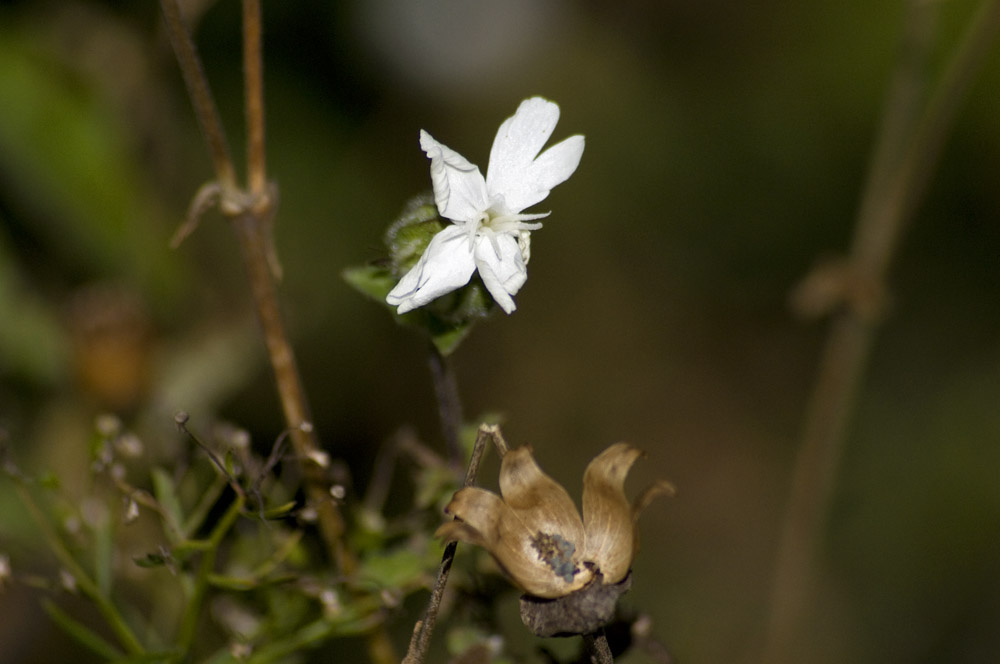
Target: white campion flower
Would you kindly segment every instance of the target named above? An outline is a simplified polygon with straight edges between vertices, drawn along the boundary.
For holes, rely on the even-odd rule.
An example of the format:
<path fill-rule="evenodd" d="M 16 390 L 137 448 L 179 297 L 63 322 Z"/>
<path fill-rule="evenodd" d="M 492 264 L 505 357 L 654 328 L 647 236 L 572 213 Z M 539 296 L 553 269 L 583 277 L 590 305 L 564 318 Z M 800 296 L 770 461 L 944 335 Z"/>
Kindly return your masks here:
<path fill-rule="evenodd" d="M 422 130 L 420 134 L 421 147 L 431 160 L 431 174 L 437 208 L 441 216 L 454 222 L 434 236 L 418 261 L 387 296 L 386 301 L 402 315 L 467 284 L 477 269 L 489 293 L 508 315 L 516 309 L 513 297 L 528 278 L 526 267 L 530 254 L 530 231 L 541 228 L 541 223 L 529 223 L 550 213 L 522 213 L 525 209 L 545 199 L 553 187 L 563 182 L 576 170 L 584 149 L 584 136 L 575 134 L 539 154 L 558 122 L 559 105 L 540 97 L 533 97 L 522 102 L 513 116 L 502 122 L 493 144 L 486 179 L 478 167 Z"/>

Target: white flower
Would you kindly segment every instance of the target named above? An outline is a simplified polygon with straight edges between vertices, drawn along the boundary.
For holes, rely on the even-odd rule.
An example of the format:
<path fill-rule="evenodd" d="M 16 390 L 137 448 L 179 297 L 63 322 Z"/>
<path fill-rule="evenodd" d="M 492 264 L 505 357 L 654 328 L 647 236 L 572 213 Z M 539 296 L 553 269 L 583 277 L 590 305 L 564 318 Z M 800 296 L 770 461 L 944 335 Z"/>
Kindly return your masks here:
<path fill-rule="evenodd" d="M 558 122 L 559 105 L 538 96 L 522 102 L 513 116 L 502 122 L 492 147 L 486 179 L 476 166 L 423 131 L 420 135 L 421 146 L 431 161 L 431 176 L 439 215 L 454 222 L 435 235 L 418 261 L 385 298 L 402 315 L 466 284 L 477 269 L 488 291 L 508 315 L 516 309 L 513 297 L 527 279 L 526 265 L 530 255 L 530 231 L 540 229 L 541 223 L 528 223 L 550 214 L 521 212 L 546 198 L 552 188 L 566 180 L 577 169 L 584 147 L 584 137 L 576 134 L 539 154 Z"/>

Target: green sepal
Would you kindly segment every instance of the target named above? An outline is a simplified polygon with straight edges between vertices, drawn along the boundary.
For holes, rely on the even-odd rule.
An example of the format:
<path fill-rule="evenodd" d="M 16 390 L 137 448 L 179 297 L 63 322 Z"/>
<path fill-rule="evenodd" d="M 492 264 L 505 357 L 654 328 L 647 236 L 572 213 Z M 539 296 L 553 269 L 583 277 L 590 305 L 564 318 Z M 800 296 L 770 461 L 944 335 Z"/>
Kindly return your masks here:
<path fill-rule="evenodd" d="M 490 314 L 496 307 L 477 274 L 468 284 L 404 315 L 395 314 L 395 308 L 386 302 L 386 297 L 402 277 L 419 259 L 434 236 L 444 228 L 446 223 L 439 218 L 431 196 L 424 194 L 412 199 L 399 218 L 389 228 L 384 239 L 388 257 L 363 266 L 348 268 L 343 273 L 344 279 L 359 292 L 386 307 L 399 324 L 424 331 L 440 353 L 446 356 L 451 354 L 472 328 L 474 323 Z"/>

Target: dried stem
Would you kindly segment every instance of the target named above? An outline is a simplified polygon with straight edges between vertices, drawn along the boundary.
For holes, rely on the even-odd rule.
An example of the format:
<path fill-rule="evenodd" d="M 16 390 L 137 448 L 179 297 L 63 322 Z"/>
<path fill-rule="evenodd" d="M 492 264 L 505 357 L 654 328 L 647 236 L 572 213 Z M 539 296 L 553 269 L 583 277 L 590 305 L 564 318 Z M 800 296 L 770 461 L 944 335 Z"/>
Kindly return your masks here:
<path fill-rule="evenodd" d="M 198 120 L 209 148 L 218 180 L 224 185 L 232 188 L 236 188 L 236 177 L 226 138 L 212 94 L 199 59 L 195 45 L 183 17 L 178 0 L 161 0 L 161 6 L 166 22 L 171 43 L 175 53 Z"/>
<path fill-rule="evenodd" d="M 246 213 L 232 219 L 232 224 L 237 234 L 253 297 L 275 379 L 284 416 L 290 430 L 290 437 L 296 455 L 300 461 L 308 500 L 317 509 L 319 529 L 335 564 L 343 573 L 350 573 L 354 567 L 354 561 L 344 547 L 342 539 L 344 530 L 342 520 L 328 492 L 328 482 L 323 467 L 317 462 L 319 449 L 312 426 L 306 398 L 297 367 L 294 354 L 281 317 L 259 218 L 254 213 Z"/>
<path fill-rule="evenodd" d="M 913 93 L 912 81 L 921 75 L 916 69 L 926 53 L 902 59 L 886 110 L 886 115 L 859 213 L 849 259 L 849 272 L 876 292 L 883 290 L 888 270 L 904 229 L 917 206 L 962 101 L 989 48 L 1000 31 L 1000 0 L 987 0 L 979 10 L 923 113 L 918 113 L 919 96 Z M 813 559 L 829 508 L 846 430 L 868 361 L 879 318 L 850 305 L 833 320 L 804 423 L 803 436 L 795 463 L 772 591 L 772 606 L 763 662 L 793 661 L 792 646 L 813 580 Z M 933 3 L 916 0 L 910 3 L 911 20 L 919 26 Z M 927 45 L 917 41 L 910 48 L 927 49 Z M 923 40 L 920 29 L 910 33 Z"/>
<path fill-rule="evenodd" d="M 274 374 L 283 412 L 296 456 L 300 460 L 308 499 L 317 511 L 319 528 L 331 558 L 341 572 L 350 573 L 356 564 L 343 545 L 343 521 L 328 493 L 324 469 L 318 462 L 319 446 L 312 428 L 308 405 L 292 350 L 279 309 L 272 270 L 274 264 L 270 231 L 277 196 L 266 181 L 264 142 L 264 128 L 260 8 L 258 0 L 246 0 L 243 11 L 244 59 L 246 81 L 249 161 L 248 168 L 249 192 L 240 191 L 236 186 L 234 171 L 217 111 L 198 56 L 176 0 L 160 0 L 173 45 L 199 121 L 208 142 L 220 187 L 221 209 L 230 219 L 237 235 L 257 314 Z"/>
<path fill-rule="evenodd" d="M 242 0 L 244 45 L 243 56 L 245 87 L 245 105 L 247 125 L 247 165 L 248 191 L 257 198 L 267 194 L 266 162 L 261 38 L 262 28 L 260 0 Z"/>
<path fill-rule="evenodd" d="M 449 542 L 443 554 L 437 578 L 431 592 L 424 618 L 415 625 L 406 656 L 403 660 L 403 664 L 422 664 L 425 660 L 431 637 L 437 618 L 444 592 L 457 549 L 458 542 Z M 463 486 L 469 487 L 474 485 L 480 463 L 488 441 L 492 440 L 502 458 L 508 448 L 497 425 L 480 425 Z"/>
<path fill-rule="evenodd" d="M 376 456 L 370 482 L 362 503 L 365 510 L 376 514 L 382 512 L 392 484 L 394 467 L 399 459 L 405 455 L 407 461 L 420 468 L 446 468 L 446 461 L 420 442 L 412 429 L 402 428 L 393 434 L 388 443 L 381 446 Z"/>
<path fill-rule="evenodd" d="M 442 431 L 450 464 L 457 469 L 462 468 L 463 456 L 460 440 L 461 428 L 463 419 L 461 404 L 453 368 L 450 360 L 440 352 L 434 344 L 430 344 L 430 356 L 429 361 L 438 408 Z"/>
<path fill-rule="evenodd" d="M 596 633 L 583 635 L 583 640 L 590 657 L 592 664 L 613 664 L 613 657 L 605 633 L 603 629 Z"/>

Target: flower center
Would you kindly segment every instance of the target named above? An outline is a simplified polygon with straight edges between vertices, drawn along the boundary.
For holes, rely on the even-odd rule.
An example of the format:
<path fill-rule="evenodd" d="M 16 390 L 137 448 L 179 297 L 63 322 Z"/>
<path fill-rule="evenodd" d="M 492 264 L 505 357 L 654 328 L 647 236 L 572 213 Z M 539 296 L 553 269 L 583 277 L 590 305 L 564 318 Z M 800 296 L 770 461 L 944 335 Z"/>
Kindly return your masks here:
<path fill-rule="evenodd" d="M 514 213 L 506 212 L 502 204 L 495 204 L 483 211 L 468 224 L 470 248 L 474 245 L 475 237 L 481 235 L 489 239 L 498 259 L 501 259 L 501 250 L 496 238 L 498 234 L 506 233 L 513 235 L 542 228 L 542 223 L 526 223 L 526 222 L 545 217 L 549 213 L 534 214 Z"/>
<path fill-rule="evenodd" d="M 539 531 L 535 536 L 530 539 L 531 546 L 537 551 L 540 560 L 550 567 L 554 573 L 568 583 L 572 583 L 574 575 L 580 571 L 573 561 L 572 556 L 575 551 L 575 545 L 558 534 L 550 534 Z"/>

